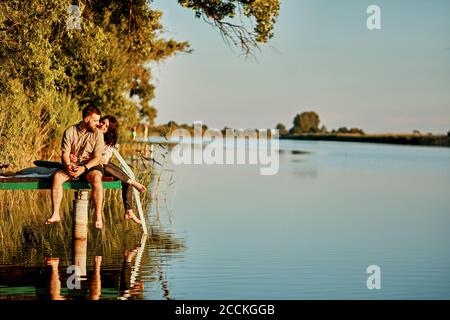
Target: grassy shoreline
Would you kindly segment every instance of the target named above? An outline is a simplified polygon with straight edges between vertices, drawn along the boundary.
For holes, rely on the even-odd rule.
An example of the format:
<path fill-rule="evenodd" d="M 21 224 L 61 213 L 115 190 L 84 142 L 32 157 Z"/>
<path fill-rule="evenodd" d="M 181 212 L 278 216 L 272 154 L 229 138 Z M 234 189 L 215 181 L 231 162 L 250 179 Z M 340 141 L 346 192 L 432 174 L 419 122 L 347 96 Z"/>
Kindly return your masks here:
<path fill-rule="evenodd" d="M 437 147 L 450 147 L 450 137 L 446 135 L 426 135 L 404 134 L 341 134 L 324 133 L 322 134 L 292 134 L 280 135 L 280 140 L 293 140 L 316 141 L 354 142 L 367 143 L 393 144 L 396 145 L 428 146 Z M 143 141 L 135 141 L 127 143 L 133 148 L 141 150 L 140 149 L 139 145 L 146 143 Z M 151 135 L 150 138 L 161 138 L 157 135 Z M 176 144 L 176 142 L 167 141 L 166 144 Z M 247 138 L 249 137 L 243 136 L 243 137 Z"/>
<path fill-rule="evenodd" d="M 394 144 L 399 145 L 431 146 L 440 147 L 450 147 L 450 138 L 446 135 L 425 135 L 403 134 L 367 134 L 363 135 L 353 134 L 299 134 L 297 135 L 284 135 L 280 136 L 280 139 L 287 140 L 296 140 L 319 141 L 355 142 L 368 143 Z"/>

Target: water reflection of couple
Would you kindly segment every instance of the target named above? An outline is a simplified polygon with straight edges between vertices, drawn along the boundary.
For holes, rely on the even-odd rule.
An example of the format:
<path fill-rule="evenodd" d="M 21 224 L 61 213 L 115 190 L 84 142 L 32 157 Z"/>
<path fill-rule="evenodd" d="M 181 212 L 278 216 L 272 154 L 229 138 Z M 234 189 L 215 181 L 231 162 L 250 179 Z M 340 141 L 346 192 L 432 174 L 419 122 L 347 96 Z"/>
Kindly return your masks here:
<path fill-rule="evenodd" d="M 132 205 L 132 191 L 133 187 L 142 193 L 146 190 L 145 186 L 132 179 L 118 167 L 109 161 L 117 144 L 119 123 L 115 117 L 108 115 L 100 118 L 100 112 L 98 108 L 92 106 L 88 106 L 82 110 L 83 120 L 78 124 L 72 126 L 65 130 L 62 142 L 61 155 L 62 164 L 59 162 L 59 169 L 53 174 L 52 187 L 52 204 L 53 212 L 51 217 L 46 220 L 46 224 L 51 224 L 60 220 L 60 206 L 63 194 L 63 184 L 68 181 L 72 180 L 85 179 L 91 184 L 96 217 L 95 228 L 102 228 L 103 224 L 102 219 L 103 186 L 102 181 L 102 176 L 106 173 L 118 179 L 122 182 L 122 196 L 125 209 L 125 218 L 133 221 L 139 224 L 141 222 L 133 212 Z"/>
<path fill-rule="evenodd" d="M 138 247 L 130 251 L 125 249 L 124 253 L 124 260 L 120 276 L 120 285 L 119 283 L 120 296 L 124 298 L 129 298 L 140 294 L 144 290 L 144 285 L 142 282 L 138 281 L 132 284 L 131 281 L 131 263 L 140 247 Z M 46 265 L 52 268 L 51 269 L 49 284 L 49 300 L 65 300 L 66 298 L 61 293 L 61 281 L 59 273 L 59 266 L 60 258 L 46 258 Z M 89 293 L 86 297 L 90 300 L 99 300 L 101 297 L 102 286 L 101 275 L 102 256 L 94 256 L 94 266 L 92 276 L 89 285 Z"/>
<path fill-rule="evenodd" d="M 67 298 L 61 294 L 61 281 L 59 273 L 59 266 L 60 258 L 46 258 L 46 265 L 51 267 L 50 279 L 49 284 L 49 300 L 64 300 Z M 101 275 L 100 270 L 101 266 L 102 258 L 101 256 L 94 256 L 94 269 L 92 278 L 90 283 L 89 300 L 99 300 L 101 296 Z"/>

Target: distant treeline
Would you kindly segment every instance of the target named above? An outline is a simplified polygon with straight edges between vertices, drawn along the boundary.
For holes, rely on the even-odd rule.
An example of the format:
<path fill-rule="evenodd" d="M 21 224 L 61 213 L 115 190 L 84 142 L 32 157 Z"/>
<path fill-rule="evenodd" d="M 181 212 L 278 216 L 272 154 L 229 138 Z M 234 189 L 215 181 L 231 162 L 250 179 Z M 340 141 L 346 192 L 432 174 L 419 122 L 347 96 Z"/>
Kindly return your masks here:
<path fill-rule="evenodd" d="M 354 142 L 365 142 L 378 143 L 401 144 L 413 145 L 436 146 L 450 146 L 450 131 L 445 135 L 434 135 L 430 133 L 424 134 L 417 130 L 413 130 L 411 134 L 366 134 L 362 129 L 354 127 L 340 127 L 336 129 L 328 130 L 324 125 L 320 126 L 320 117 L 315 111 L 310 111 L 297 114 L 294 118 L 292 127 L 288 130 L 284 124 L 278 123 L 275 128 L 278 130 L 281 139 L 306 140 L 341 141 Z M 149 134 L 155 136 L 169 136 L 175 129 L 184 129 L 193 134 L 195 129 L 192 125 L 184 124 L 179 124 L 174 121 L 170 121 L 166 124 L 151 127 Z M 245 131 L 237 130 L 235 132 L 237 136 L 245 136 Z M 202 133 L 208 129 L 208 125 L 202 125 Z M 229 127 L 224 127 L 221 131 L 224 135 Z"/>
<path fill-rule="evenodd" d="M 289 135 L 281 136 L 280 139 L 302 140 L 325 141 L 359 142 L 372 143 L 378 143 L 397 144 L 410 145 L 433 146 L 445 146 L 450 147 L 450 135 L 428 135 L 400 134 L 396 135 L 392 134 L 369 135 L 347 134 L 301 134 L 299 135 Z"/>
<path fill-rule="evenodd" d="M 366 134 L 361 128 L 352 128 L 342 127 L 329 131 L 324 125 L 319 128 L 320 120 L 319 115 L 315 112 L 311 111 L 301 113 L 296 115 L 293 121 L 293 126 L 289 131 L 281 122 L 275 127 L 279 130 L 281 139 L 306 140 L 340 141 L 355 142 L 385 143 L 394 144 L 420 145 L 435 146 L 450 146 L 450 131 L 445 135 L 422 134 L 419 130 L 415 130 L 410 134 Z"/>
<path fill-rule="evenodd" d="M 313 112 L 303 112 L 303 113 L 296 115 L 294 119 L 292 128 L 290 130 L 286 130 L 286 126 L 280 123 L 276 125 L 275 129 L 278 129 L 280 136 L 286 136 L 302 134 L 359 134 L 363 135 L 365 134 L 363 130 L 358 128 L 352 128 L 342 127 L 329 131 L 325 126 L 319 127 L 320 119 L 317 113 Z M 184 124 L 179 124 L 174 121 L 170 121 L 166 124 L 159 125 L 151 127 L 151 135 L 168 135 L 176 129 L 184 129 L 192 133 L 194 129 L 192 125 Z M 228 127 L 224 127 L 220 132 L 225 133 Z M 208 129 L 208 125 L 203 125 L 203 131 Z"/>
<path fill-rule="evenodd" d="M 192 137 L 194 134 L 194 126 L 186 124 L 178 124 L 172 121 L 167 122 L 169 123 L 151 127 L 149 131 L 149 136 L 168 137 L 176 130 L 181 129 L 188 131 Z M 227 135 L 227 132 L 241 138 L 248 137 L 248 138 L 253 137 L 258 138 L 260 134 L 260 130 L 248 128 L 244 129 L 236 129 L 225 127 L 222 129 L 214 129 L 210 128 L 206 125 L 202 125 L 202 136 L 206 130 L 220 131 L 224 137 Z M 144 132 L 142 131 L 145 130 L 138 126 L 138 133 Z M 270 128 L 267 131 L 267 136 L 270 137 Z"/>

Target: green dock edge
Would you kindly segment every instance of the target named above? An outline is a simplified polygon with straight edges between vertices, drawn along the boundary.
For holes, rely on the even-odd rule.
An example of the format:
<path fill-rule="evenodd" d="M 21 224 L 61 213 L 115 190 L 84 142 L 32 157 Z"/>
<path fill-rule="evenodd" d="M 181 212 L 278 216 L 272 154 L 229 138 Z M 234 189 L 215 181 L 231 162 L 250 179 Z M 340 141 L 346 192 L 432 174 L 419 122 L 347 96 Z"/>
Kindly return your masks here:
<path fill-rule="evenodd" d="M 0 182 L 0 190 L 30 190 L 47 189 L 51 189 L 51 181 L 35 181 L 31 182 Z M 77 181 L 72 181 L 64 183 L 63 188 L 67 190 L 68 189 L 76 189 L 74 190 L 83 189 L 91 189 L 91 185 L 87 182 Z M 102 183 L 104 189 L 121 189 L 121 181 L 106 181 Z"/>

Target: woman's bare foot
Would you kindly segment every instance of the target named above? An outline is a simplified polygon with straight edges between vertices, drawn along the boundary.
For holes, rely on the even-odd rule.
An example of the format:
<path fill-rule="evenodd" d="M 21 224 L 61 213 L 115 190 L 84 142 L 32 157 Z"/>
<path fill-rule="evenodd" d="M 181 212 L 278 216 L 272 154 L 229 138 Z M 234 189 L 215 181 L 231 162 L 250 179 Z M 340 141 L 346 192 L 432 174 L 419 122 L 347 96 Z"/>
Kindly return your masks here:
<path fill-rule="evenodd" d="M 95 224 L 95 228 L 100 229 L 102 229 L 103 225 L 102 220 L 100 219 L 96 221 Z"/>
<path fill-rule="evenodd" d="M 130 220 L 130 219 L 134 221 L 135 223 L 140 224 L 141 224 L 141 220 L 138 218 L 136 216 L 133 212 L 132 210 L 127 210 L 125 214 L 125 219 Z"/>
<path fill-rule="evenodd" d="M 61 219 L 59 215 L 60 214 L 52 214 L 52 216 L 45 221 L 46 226 L 47 225 L 57 222 L 59 222 Z"/>
<path fill-rule="evenodd" d="M 140 192 L 142 193 L 143 192 L 147 190 L 147 188 L 143 185 L 140 183 L 134 180 L 130 180 L 129 183 L 130 184 L 134 187 Z"/>

